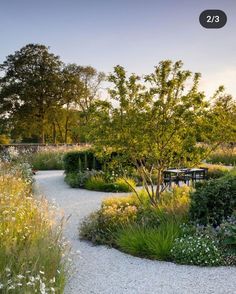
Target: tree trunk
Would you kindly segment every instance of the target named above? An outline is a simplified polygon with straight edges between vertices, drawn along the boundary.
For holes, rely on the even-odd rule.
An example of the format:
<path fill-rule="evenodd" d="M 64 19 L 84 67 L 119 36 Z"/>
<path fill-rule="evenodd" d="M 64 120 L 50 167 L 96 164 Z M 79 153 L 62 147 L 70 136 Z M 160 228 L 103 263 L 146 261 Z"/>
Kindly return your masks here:
<path fill-rule="evenodd" d="M 66 143 L 67 145 L 68 135 L 68 127 L 69 117 L 68 116 L 66 117 L 65 130 L 64 143 Z"/>
<path fill-rule="evenodd" d="M 54 121 L 53 124 L 53 143 L 56 144 L 56 126 Z"/>
<path fill-rule="evenodd" d="M 162 170 L 158 170 L 157 179 L 157 185 L 155 199 L 157 203 L 160 201 L 161 192 L 162 178 Z"/>
<path fill-rule="evenodd" d="M 43 119 L 41 123 L 41 127 L 40 142 L 41 144 L 45 144 L 45 130 L 44 125 L 44 121 Z"/>

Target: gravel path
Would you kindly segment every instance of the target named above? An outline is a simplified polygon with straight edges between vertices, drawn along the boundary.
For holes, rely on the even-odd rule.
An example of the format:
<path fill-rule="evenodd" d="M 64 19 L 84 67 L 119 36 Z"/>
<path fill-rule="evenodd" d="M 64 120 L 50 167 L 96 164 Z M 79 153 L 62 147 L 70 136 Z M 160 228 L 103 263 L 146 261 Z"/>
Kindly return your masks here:
<path fill-rule="evenodd" d="M 97 294 L 185 294 L 232 294 L 236 293 L 236 269 L 228 267 L 206 268 L 176 265 L 172 263 L 154 261 L 133 257 L 122 253 L 114 249 L 109 249 L 103 246 L 92 246 L 90 243 L 78 241 L 78 227 L 80 220 L 91 212 L 98 208 L 104 195 L 109 196 L 109 193 L 87 191 L 87 190 L 69 188 L 63 181 L 63 171 L 43 171 L 36 174 L 36 181 L 40 191 L 44 193 L 49 200 L 55 199 L 56 203 L 64 210 L 65 216 L 71 215 L 65 230 L 65 235 L 72 244 L 73 251 L 80 251 L 80 257 L 75 257 L 74 262 L 76 270 L 66 289 L 66 294 L 86 294 L 90 293 Z"/>

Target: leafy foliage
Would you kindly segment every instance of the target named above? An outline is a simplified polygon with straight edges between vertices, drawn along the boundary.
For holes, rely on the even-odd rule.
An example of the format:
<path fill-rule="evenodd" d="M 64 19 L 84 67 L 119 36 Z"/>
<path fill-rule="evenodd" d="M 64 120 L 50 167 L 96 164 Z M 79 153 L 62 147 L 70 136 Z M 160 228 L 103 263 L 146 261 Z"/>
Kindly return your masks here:
<path fill-rule="evenodd" d="M 3 131 L 6 133 L 11 133 L 11 137 L 15 140 L 23 140 L 23 139 L 40 141 L 41 143 L 50 142 L 67 142 L 72 141 L 77 142 L 86 140 L 87 129 L 97 103 L 97 92 L 101 83 L 104 78 L 104 74 L 96 71 L 92 66 L 79 66 L 75 64 L 64 65 L 60 57 L 49 52 L 49 48 L 40 44 L 29 44 L 12 54 L 7 56 L 5 61 L 0 65 L 1 76 L 0 81 L 1 88 L 0 93 L 0 113 L 4 123 L 8 128 Z M 78 121 L 80 126 L 78 131 Z"/>
<path fill-rule="evenodd" d="M 111 246 L 116 246 L 116 232 L 123 226 L 134 222 L 137 217 L 138 204 L 140 205 L 139 201 L 132 195 L 132 196 L 105 199 L 102 204 L 102 206 L 97 212 L 93 213 L 84 219 L 83 223 L 80 227 L 80 237 L 83 239 L 89 240 L 96 244 L 105 244 Z"/>
<path fill-rule="evenodd" d="M 91 126 L 90 134 L 95 143 L 97 154 L 104 154 L 108 157 L 115 152 L 119 155 L 116 159 L 123 170 L 128 162 L 135 166 L 141 178 L 152 205 L 156 205 L 160 200 L 163 185 L 163 171 L 171 166 L 178 167 L 197 165 L 210 152 L 197 143 L 200 139 L 204 142 L 213 143 L 213 148 L 221 141 L 232 139 L 235 119 L 234 111 L 235 107 L 232 97 L 223 95 L 221 89 L 214 95 L 212 105 L 205 98 L 204 93 L 199 91 L 198 86 L 200 79 L 200 74 L 193 74 L 189 71 L 184 70 L 182 61 L 173 62 L 166 60 L 161 62 L 155 67 L 154 72 L 142 78 L 134 74 L 127 76 L 125 69 L 121 66 L 115 67 L 114 71 L 108 78 L 113 85 L 109 92 L 114 103 L 106 104 L 106 111 L 97 114 Z M 227 132 L 222 132 L 224 121 L 227 121 Z M 153 173 L 155 173 L 155 181 L 153 181 Z M 222 121 L 218 118 L 224 116 Z M 224 104 L 227 108 L 223 111 Z"/>
<path fill-rule="evenodd" d="M 200 224 L 206 225 L 210 223 L 211 224 L 216 226 L 220 224 L 223 220 L 227 219 L 227 217 L 231 216 L 236 208 L 236 178 L 234 173 L 225 176 L 214 180 L 210 180 L 198 185 L 195 192 L 191 193 L 190 217 L 194 221 Z"/>
<path fill-rule="evenodd" d="M 214 232 L 218 239 L 224 255 L 225 264 L 228 265 L 236 265 L 236 219 L 235 215 L 234 215 L 226 219 L 221 225 L 216 228 Z"/>
<path fill-rule="evenodd" d="M 21 133 L 25 127 L 25 134 L 28 135 L 33 128 L 38 130 L 37 135 L 40 135 L 43 143 L 44 143 L 45 128 L 45 121 L 50 109 L 56 106 L 58 99 L 58 82 L 60 82 L 60 76 L 59 74 L 62 63 L 58 57 L 48 52 L 48 48 L 43 45 L 33 44 L 29 44 L 17 51 L 13 55 L 9 55 L 6 60 L 1 66 L 1 70 L 5 72 L 4 76 L 1 80 L 1 111 L 7 113 L 20 128 Z"/>

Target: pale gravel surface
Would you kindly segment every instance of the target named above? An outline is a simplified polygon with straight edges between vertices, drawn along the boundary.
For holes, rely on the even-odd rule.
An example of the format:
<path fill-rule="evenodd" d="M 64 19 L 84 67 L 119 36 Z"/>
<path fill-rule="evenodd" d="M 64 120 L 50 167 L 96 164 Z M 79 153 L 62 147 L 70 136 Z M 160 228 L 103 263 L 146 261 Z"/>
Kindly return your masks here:
<path fill-rule="evenodd" d="M 78 240 L 78 229 L 79 223 L 82 218 L 98 208 L 103 198 L 110 195 L 109 193 L 95 192 L 70 188 L 63 182 L 63 171 L 43 171 L 36 174 L 36 182 L 39 188 L 46 196 L 50 200 L 55 199 L 58 205 L 64 210 L 65 216 L 71 216 L 65 230 L 65 235 L 72 244 L 73 251 L 80 251 L 80 257 L 75 257 L 74 262 L 76 270 L 66 289 L 66 294 L 86 294 L 90 293 L 97 294 L 185 294 L 232 294 L 236 293 L 236 269 L 228 267 L 206 268 L 176 265 L 172 263 L 154 261 L 133 257 L 122 253 L 114 249 L 109 249 L 103 246 L 93 246 L 89 243 Z"/>

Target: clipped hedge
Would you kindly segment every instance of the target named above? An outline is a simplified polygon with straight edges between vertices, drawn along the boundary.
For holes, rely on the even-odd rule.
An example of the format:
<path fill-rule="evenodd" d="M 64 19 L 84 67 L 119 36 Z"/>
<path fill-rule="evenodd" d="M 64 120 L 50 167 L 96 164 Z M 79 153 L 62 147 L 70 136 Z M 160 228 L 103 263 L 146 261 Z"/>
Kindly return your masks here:
<path fill-rule="evenodd" d="M 190 194 L 191 195 L 190 216 L 191 220 L 202 225 L 212 224 L 211 225 L 217 226 L 222 223 L 223 220 L 232 215 L 236 208 L 236 177 L 235 173 L 230 173 L 223 177 L 217 179 L 213 179 L 205 182 L 196 186 L 196 191 Z"/>
<path fill-rule="evenodd" d="M 100 170 L 102 169 L 102 165 L 101 163 L 96 157 L 93 150 L 86 150 L 82 151 L 75 151 L 69 152 L 65 155 L 63 159 L 64 163 L 65 173 L 69 173 L 82 172 L 86 170 Z"/>

